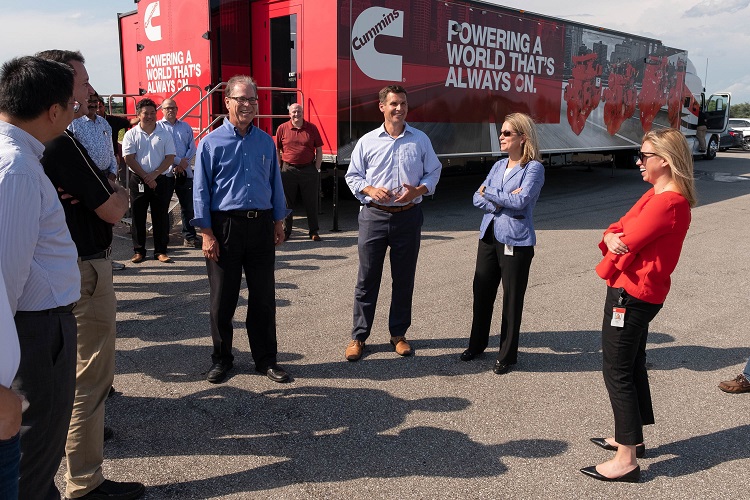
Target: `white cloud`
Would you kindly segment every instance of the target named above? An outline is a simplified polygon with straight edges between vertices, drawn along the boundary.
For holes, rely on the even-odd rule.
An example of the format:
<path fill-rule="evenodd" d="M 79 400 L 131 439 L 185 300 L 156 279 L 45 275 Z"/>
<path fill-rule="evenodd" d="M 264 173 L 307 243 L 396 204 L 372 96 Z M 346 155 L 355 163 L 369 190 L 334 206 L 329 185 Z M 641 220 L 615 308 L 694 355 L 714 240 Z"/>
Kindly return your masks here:
<path fill-rule="evenodd" d="M 703 0 L 696 5 L 686 11 L 684 15 L 686 17 L 694 17 L 713 16 L 724 13 L 736 13 L 746 8 L 750 5 L 750 0 Z"/>
<path fill-rule="evenodd" d="M 80 50 L 86 59 L 86 64 L 92 85 L 102 93 L 113 93 L 121 91 L 121 80 L 119 66 L 119 38 L 116 17 L 114 13 L 109 20 L 103 20 L 92 15 L 78 11 L 50 13 L 31 11 L 8 10 L 3 15 L 3 28 L 0 32 L 0 62 L 17 56 L 30 55 L 42 50 L 53 49 Z"/>

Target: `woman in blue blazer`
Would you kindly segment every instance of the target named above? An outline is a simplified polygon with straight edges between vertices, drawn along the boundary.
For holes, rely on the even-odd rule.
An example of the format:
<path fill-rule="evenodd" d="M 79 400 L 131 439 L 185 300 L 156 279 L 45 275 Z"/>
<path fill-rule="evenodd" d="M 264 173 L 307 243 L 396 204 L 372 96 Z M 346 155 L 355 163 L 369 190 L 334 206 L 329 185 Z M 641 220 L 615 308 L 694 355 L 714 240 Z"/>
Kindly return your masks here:
<path fill-rule="evenodd" d="M 536 241 L 532 213 L 544 182 L 544 168 L 541 163 L 535 124 L 527 114 L 515 113 L 507 116 L 499 137 L 501 150 L 509 156 L 497 162 L 473 198 L 474 205 L 485 211 L 481 225 L 473 287 L 473 320 L 468 349 L 462 353 L 460 360 L 469 361 L 487 349 L 494 304 L 500 282 L 503 287 L 503 303 L 499 353 L 493 371 L 497 374 L 505 374 L 517 361 L 518 343 L 524 298 Z"/>

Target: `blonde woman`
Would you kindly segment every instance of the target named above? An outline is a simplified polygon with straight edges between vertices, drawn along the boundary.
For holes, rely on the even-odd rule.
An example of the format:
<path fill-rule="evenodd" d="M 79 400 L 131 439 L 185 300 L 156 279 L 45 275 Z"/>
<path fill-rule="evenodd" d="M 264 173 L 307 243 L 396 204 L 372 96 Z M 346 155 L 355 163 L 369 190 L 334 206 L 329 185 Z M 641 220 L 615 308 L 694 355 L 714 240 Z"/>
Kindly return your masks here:
<path fill-rule="evenodd" d="M 488 345 L 489 333 L 496 295 L 501 281 L 503 288 L 503 302 L 499 352 L 493 371 L 497 374 L 505 374 L 517 361 L 518 343 L 524 299 L 536 238 L 533 223 L 533 211 L 544 182 L 544 167 L 541 163 L 536 130 L 533 120 L 527 115 L 520 113 L 507 115 L 499 137 L 501 150 L 509 155 L 495 164 L 484 182 L 474 195 L 473 200 L 475 206 L 485 211 L 480 228 L 476 267 L 473 284 L 473 320 L 468 349 L 459 358 L 464 361 L 469 361 L 484 351 Z"/>
<path fill-rule="evenodd" d="M 645 453 L 643 426 L 653 424 L 654 418 L 646 366 L 646 347 L 649 324 L 661 308 L 671 285 L 670 276 L 677 264 L 683 243 L 691 221 L 691 208 L 696 204 L 692 157 L 686 140 L 678 130 L 663 129 L 649 132 L 644 136 L 638 162 L 643 180 L 653 185 L 622 218 L 607 229 L 599 246 L 604 257 L 595 270 L 608 284 L 602 331 L 603 375 L 614 414 L 615 437 L 590 439 L 593 443 L 605 449 L 617 451 L 614 458 L 598 465 L 581 469 L 582 473 L 601 481 L 639 482 L 641 473 L 636 459 Z"/>

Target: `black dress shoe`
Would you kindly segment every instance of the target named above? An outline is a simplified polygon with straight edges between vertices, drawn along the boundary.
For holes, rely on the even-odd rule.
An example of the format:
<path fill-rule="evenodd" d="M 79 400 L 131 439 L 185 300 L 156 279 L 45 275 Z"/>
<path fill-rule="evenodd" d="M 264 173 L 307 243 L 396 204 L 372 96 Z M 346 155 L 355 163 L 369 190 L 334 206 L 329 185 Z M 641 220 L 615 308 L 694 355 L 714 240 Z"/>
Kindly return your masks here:
<path fill-rule="evenodd" d="M 108 398 L 111 397 L 116 394 L 116 391 L 113 385 L 110 388 L 110 389 L 107 396 Z"/>
<path fill-rule="evenodd" d="M 615 451 L 619 448 L 616 446 L 610 445 L 605 438 L 590 438 L 590 441 L 596 445 L 606 450 Z M 643 458 L 645 455 L 645 444 L 636 445 L 636 458 Z"/>
<path fill-rule="evenodd" d="M 290 375 L 279 366 L 275 364 L 269 366 L 265 369 L 257 369 L 258 373 L 263 373 L 271 380 L 278 383 L 284 383 L 290 380 Z"/>
<path fill-rule="evenodd" d="M 511 364 L 509 363 L 504 362 L 500 361 L 496 361 L 495 366 L 494 364 L 493 371 L 494 373 L 499 375 L 507 373 L 510 369 Z"/>
<path fill-rule="evenodd" d="M 114 436 L 114 432 L 112 428 L 105 425 L 104 430 L 104 441 L 108 441 L 109 440 Z"/>
<path fill-rule="evenodd" d="M 106 480 L 95 489 L 83 496 L 77 498 L 89 500 L 134 500 L 141 497 L 145 493 L 145 488 L 142 483 L 134 482 L 119 482 Z"/>
<path fill-rule="evenodd" d="M 229 370 L 233 367 L 232 363 L 227 363 L 229 364 L 219 362 L 213 364 L 207 373 L 206 378 L 208 382 L 216 384 L 221 383 L 226 377 Z"/>
<path fill-rule="evenodd" d="M 460 360 L 463 361 L 470 361 L 480 354 L 482 353 L 476 353 L 470 350 L 471 349 L 466 349 L 460 356 Z"/>
<path fill-rule="evenodd" d="M 585 467 L 580 470 L 583 474 L 598 480 L 608 482 L 620 482 L 637 483 L 640 479 L 640 466 L 636 466 L 636 468 L 625 474 L 616 478 L 610 478 L 601 474 L 596 470 L 596 466 Z"/>

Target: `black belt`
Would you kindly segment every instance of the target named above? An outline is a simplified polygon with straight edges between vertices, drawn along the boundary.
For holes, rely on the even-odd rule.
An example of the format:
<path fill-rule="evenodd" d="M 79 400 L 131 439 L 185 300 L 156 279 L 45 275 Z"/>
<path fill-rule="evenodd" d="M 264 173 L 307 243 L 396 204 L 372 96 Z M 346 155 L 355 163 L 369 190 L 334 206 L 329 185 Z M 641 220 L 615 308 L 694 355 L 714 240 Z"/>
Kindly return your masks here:
<path fill-rule="evenodd" d="M 251 210 L 235 210 L 221 211 L 220 213 L 226 214 L 230 216 L 239 217 L 250 219 L 254 219 L 259 218 L 264 215 L 270 214 L 272 211 L 272 209 L 260 210 L 249 209 Z"/>
<path fill-rule="evenodd" d="M 78 260 L 81 261 L 86 261 L 98 259 L 108 259 L 111 254 L 111 247 L 108 247 L 107 249 L 101 252 L 94 254 L 86 256 L 80 256 Z"/>
<path fill-rule="evenodd" d="M 310 166 L 314 164 L 314 162 L 310 162 L 305 164 L 292 164 L 288 162 L 283 162 L 287 165 L 296 168 L 302 168 Z"/>
<path fill-rule="evenodd" d="M 54 314 L 62 314 L 71 313 L 77 304 L 76 302 L 65 306 L 61 306 L 54 308 L 44 310 L 36 311 L 17 311 L 15 316 L 42 316 Z"/>
<path fill-rule="evenodd" d="M 410 203 L 406 205 L 400 206 L 387 206 L 381 205 L 371 202 L 366 206 L 391 213 L 397 213 L 409 210 L 418 204 Z"/>

